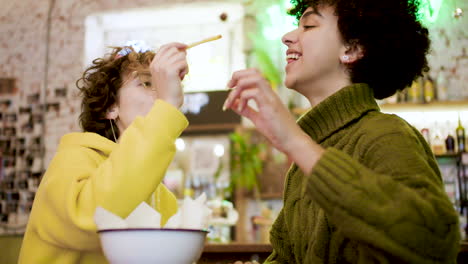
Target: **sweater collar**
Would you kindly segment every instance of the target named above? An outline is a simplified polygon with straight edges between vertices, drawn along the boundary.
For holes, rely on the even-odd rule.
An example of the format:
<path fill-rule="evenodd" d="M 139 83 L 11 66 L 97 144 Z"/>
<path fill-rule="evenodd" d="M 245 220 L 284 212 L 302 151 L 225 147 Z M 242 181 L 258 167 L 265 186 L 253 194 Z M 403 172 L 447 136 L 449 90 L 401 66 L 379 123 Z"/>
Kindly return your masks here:
<path fill-rule="evenodd" d="M 299 126 L 317 142 L 319 143 L 341 128 L 345 126 L 354 120 L 357 119 L 367 112 L 375 110 L 375 111 L 379 111 L 380 109 L 374 98 L 372 89 L 366 84 L 362 83 L 347 86 L 330 96 L 316 106 L 312 108 L 301 117 L 298 121 Z"/>

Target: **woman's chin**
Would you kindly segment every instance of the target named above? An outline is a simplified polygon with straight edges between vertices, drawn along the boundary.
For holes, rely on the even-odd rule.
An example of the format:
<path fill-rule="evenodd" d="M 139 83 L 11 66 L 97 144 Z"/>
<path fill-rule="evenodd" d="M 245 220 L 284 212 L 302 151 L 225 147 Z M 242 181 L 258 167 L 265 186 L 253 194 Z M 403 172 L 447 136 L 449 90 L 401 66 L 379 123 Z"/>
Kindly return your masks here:
<path fill-rule="evenodd" d="M 292 78 L 290 78 L 286 77 L 284 83 L 285 87 L 290 88 L 288 89 L 293 89 L 293 90 L 295 89 L 296 81 Z"/>

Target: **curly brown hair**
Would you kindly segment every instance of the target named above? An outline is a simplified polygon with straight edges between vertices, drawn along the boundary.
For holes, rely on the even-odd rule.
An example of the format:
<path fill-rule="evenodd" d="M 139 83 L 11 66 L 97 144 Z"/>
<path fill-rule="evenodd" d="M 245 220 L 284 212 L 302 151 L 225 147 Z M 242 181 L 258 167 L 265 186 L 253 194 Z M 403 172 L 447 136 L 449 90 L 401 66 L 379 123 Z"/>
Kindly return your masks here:
<path fill-rule="evenodd" d="M 288 13 L 299 19 L 307 8 L 311 7 L 315 9 L 321 5 L 334 7 L 335 13 L 338 17 L 338 27 L 342 38 L 345 43 L 350 45 L 357 44 L 363 47 L 364 56 L 354 63 L 348 66 L 352 83 L 368 83 L 373 89 L 375 98 L 382 99 L 392 95 L 398 90 L 402 90 L 411 84 L 413 80 L 429 70 L 426 56 L 430 47 L 429 31 L 421 23 L 418 15 L 420 0 L 290 0 L 294 7 Z"/>
<path fill-rule="evenodd" d="M 107 111 L 114 105 L 118 103 L 119 90 L 132 72 L 147 69 L 155 55 L 152 51 L 141 53 L 135 52 L 132 47 L 113 47 L 112 51 L 104 57 L 93 60 L 92 65 L 85 70 L 81 78 L 77 80 L 76 85 L 80 91 L 80 96 L 82 97 L 81 110 L 79 121 L 81 128 L 86 132 L 93 132 L 105 137 L 113 141 L 114 139 L 110 123 L 106 116 Z M 124 56 L 117 55 L 123 49 L 131 49 L 130 53 Z M 115 128 L 116 137 L 119 138 L 119 131 Z"/>

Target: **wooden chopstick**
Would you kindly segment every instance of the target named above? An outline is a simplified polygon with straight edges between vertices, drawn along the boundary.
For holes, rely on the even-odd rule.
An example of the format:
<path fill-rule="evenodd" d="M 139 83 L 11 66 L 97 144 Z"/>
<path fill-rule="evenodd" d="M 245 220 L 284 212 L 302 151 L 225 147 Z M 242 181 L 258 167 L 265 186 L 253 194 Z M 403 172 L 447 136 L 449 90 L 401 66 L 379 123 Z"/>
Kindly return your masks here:
<path fill-rule="evenodd" d="M 186 48 L 186 50 L 194 47 L 204 43 L 220 39 L 221 38 L 223 37 L 221 35 L 217 35 L 209 38 L 204 39 L 200 41 L 189 44 Z"/>

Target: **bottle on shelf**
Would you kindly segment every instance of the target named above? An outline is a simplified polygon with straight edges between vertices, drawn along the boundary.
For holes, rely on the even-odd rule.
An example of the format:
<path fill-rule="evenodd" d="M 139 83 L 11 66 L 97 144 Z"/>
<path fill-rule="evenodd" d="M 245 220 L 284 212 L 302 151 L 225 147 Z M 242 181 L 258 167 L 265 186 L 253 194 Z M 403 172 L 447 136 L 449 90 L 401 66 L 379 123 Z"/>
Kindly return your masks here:
<path fill-rule="evenodd" d="M 431 149 L 432 147 L 432 150 L 435 155 L 441 155 L 446 153 L 445 147 L 445 143 L 443 139 L 438 135 L 440 134 L 436 134 L 432 142 Z"/>
<path fill-rule="evenodd" d="M 414 103 L 420 103 L 422 98 L 423 92 L 421 81 L 421 78 L 417 78 L 419 79 L 414 80 L 408 91 L 408 96 L 409 102 Z"/>
<path fill-rule="evenodd" d="M 462 125 L 460 115 L 458 115 L 458 126 L 456 129 L 457 142 L 458 152 L 465 152 L 465 130 L 463 126 Z"/>
<path fill-rule="evenodd" d="M 436 98 L 436 92 L 432 78 L 428 75 L 424 78 L 424 87 L 423 91 L 424 95 L 424 102 L 427 103 L 433 102 Z"/>
<path fill-rule="evenodd" d="M 434 137 L 431 142 L 431 146 L 432 150 L 435 155 L 441 155 L 446 153 L 445 144 L 444 140 L 440 132 L 440 128 L 436 121 L 434 129 Z"/>
<path fill-rule="evenodd" d="M 422 130 L 421 128 L 421 133 L 424 138 L 429 146 L 431 146 L 431 143 L 429 129 L 427 128 L 423 128 Z"/>
<path fill-rule="evenodd" d="M 451 135 L 450 131 L 445 140 L 446 152 L 449 153 L 455 153 L 455 138 Z"/>

